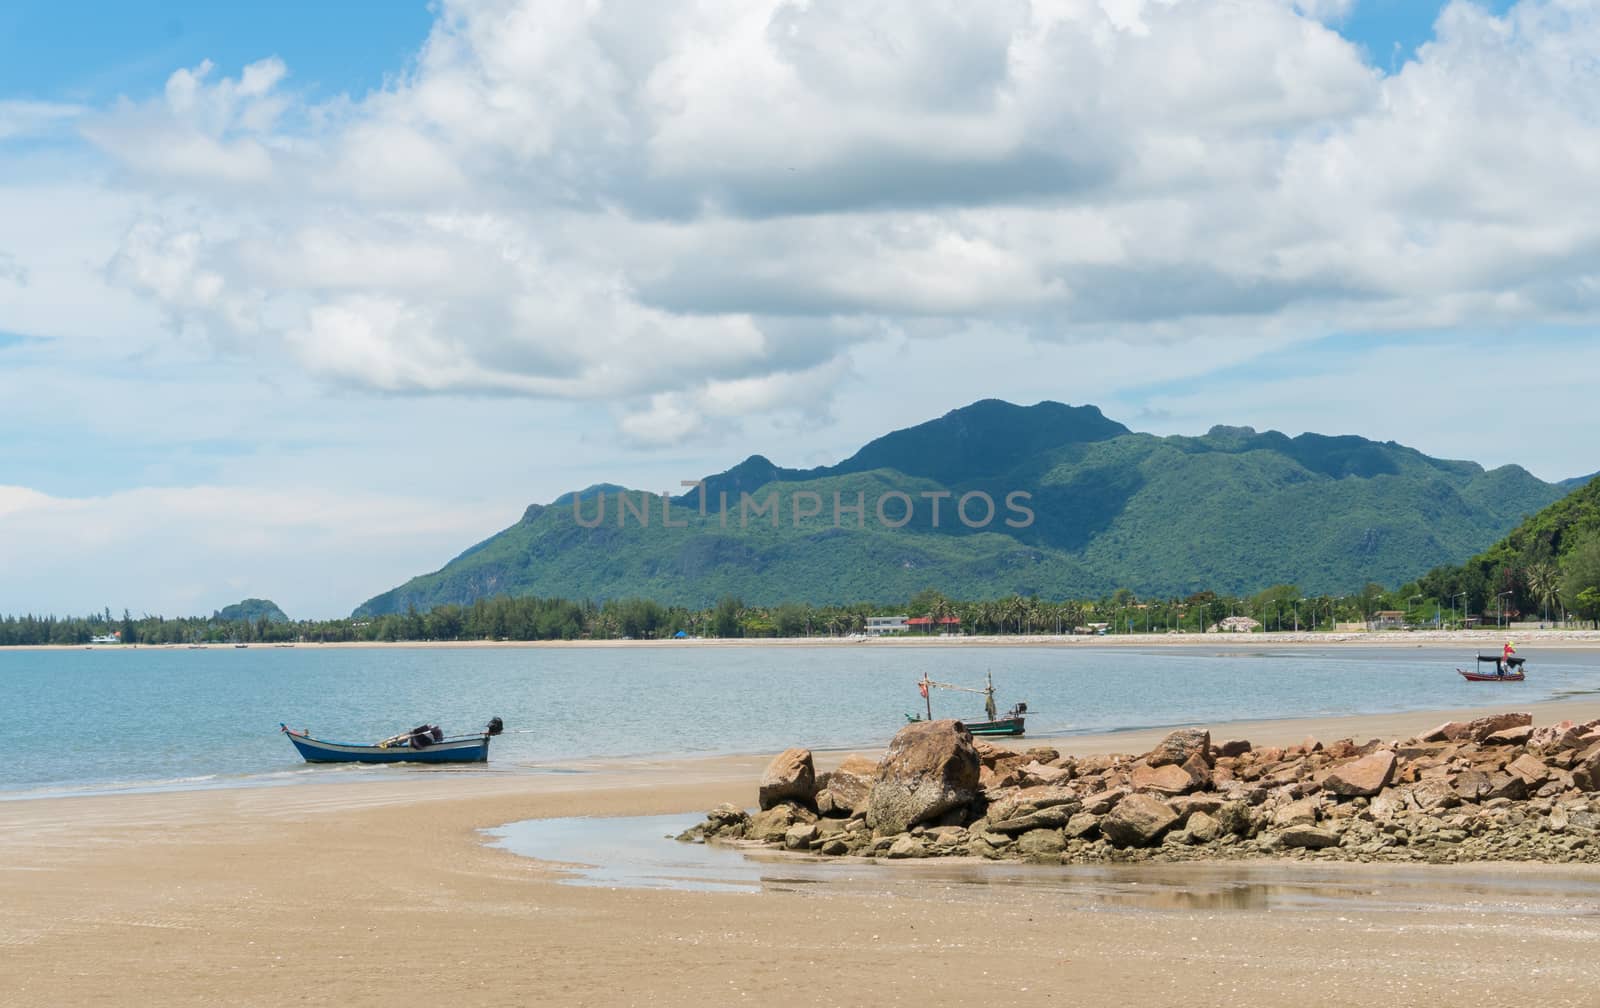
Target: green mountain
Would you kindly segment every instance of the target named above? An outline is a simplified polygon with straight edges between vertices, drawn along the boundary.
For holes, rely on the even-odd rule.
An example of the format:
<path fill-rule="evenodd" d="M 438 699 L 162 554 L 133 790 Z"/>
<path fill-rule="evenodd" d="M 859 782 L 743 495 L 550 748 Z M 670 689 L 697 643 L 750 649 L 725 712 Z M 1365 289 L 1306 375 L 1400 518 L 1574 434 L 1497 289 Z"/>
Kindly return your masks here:
<path fill-rule="evenodd" d="M 1517 525 L 1506 536 L 1460 565 L 1436 567 L 1418 581 L 1418 589 L 1430 597 L 1455 600 L 1460 595 L 1466 611 L 1545 620 L 1566 612 L 1592 619 L 1600 617 L 1600 480 L 1589 480 Z"/>
<path fill-rule="evenodd" d="M 244 620 L 254 622 L 264 617 L 271 623 L 287 623 L 291 620 L 275 603 L 269 600 L 252 598 L 224 607 L 213 614 L 213 620 L 230 621 Z"/>
<path fill-rule="evenodd" d="M 1043 402 L 1027 408 L 989 399 L 873 441 L 837 465 L 806 470 L 782 468 L 758 454 L 671 501 L 606 484 L 563 496 L 548 506 L 531 505 L 515 525 L 467 550 L 442 568 L 368 600 L 355 614 L 373 615 L 503 594 L 599 599 L 636 596 L 699 607 L 731 594 L 753 604 L 905 599 L 930 586 L 964 599 L 1026 594 L 1087 599 L 1124 587 L 1147 596 L 1184 595 L 1202 589 L 1243 593 L 1289 582 L 1309 593 L 1351 591 L 1370 581 L 1395 585 L 1436 564 L 1461 562 L 1564 492 L 1514 465 L 1488 471 L 1473 463 L 1435 459 L 1391 442 L 1220 426 L 1199 437 L 1161 437 L 1131 431 L 1092 407 Z"/>

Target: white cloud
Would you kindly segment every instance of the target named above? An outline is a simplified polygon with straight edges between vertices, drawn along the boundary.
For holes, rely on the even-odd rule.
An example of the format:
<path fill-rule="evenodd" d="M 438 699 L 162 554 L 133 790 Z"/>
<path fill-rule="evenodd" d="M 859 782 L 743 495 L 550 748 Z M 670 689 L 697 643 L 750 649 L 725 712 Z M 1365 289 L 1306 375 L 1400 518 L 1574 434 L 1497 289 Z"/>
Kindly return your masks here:
<path fill-rule="evenodd" d="M 67 103 L 20 100 L 0 100 L 0 142 L 54 132 L 86 111 L 83 106 Z"/>
<path fill-rule="evenodd" d="M 1439 35 L 1396 75 L 1384 76 L 1327 26 L 1350 14 L 1349 0 L 1011 0 L 997 5 L 821 0 L 559 3 L 548 0 L 447 0 L 416 63 L 367 99 L 308 106 L 288 89 L 289 68 L 270 58 L 227 78 L 208 64 L 174 73 L 163 96 L 88 116 L 84 132 L 128 170 L 147 207 L 125 236 L 110 276 L 158 303 L 180 333 L 293 363 L 319 379 L 392 394 L 482 393 L 607 403 L 634 442 L 689 437 L 713 417 L 826 410 L 831 391 L 851 375 L 850 350 L 894 332 L 935 335 L 993 322 L 1045 342 L 1165 343 L 1216 321 L 1276 333 L 1281 344 L 1340 329 L 1594 321 L 1600 303 L 1600 221 L 1583 213 L 1600 159 L 1600 71 L 1583 55 L 1600 47 L 1600 11 L 1564 0 L 1524 0 L 1501 19 L 1461 2 L 1441 16 Z"/>

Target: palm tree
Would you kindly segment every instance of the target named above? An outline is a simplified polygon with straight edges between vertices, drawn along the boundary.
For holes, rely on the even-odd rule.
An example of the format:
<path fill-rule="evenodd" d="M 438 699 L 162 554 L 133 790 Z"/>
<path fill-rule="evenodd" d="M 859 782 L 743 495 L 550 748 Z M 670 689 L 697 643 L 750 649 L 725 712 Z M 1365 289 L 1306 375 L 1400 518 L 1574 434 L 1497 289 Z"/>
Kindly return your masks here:
<path fill-rule="evenodd" d="M 1554 564 L 1547 560 L 1542 560 L 1529 566 L 1525 571 L 1525 580 L 1528 588 L 1535 599 L 1540 602 L 1542 609 L 1542 619 L 1547 621 L 1550 607 L 1559 601 L 1560 587 L 1559 571 Z"/>
<path fill-rule="evenodd" d="M 1022 634 L 1023 621 L 1027 614 L 1029 609 L 1027 601 L 1019 595 L 1012 595 L 1001 603 L 1001 611 L 1006 619 L 1015 619 L 1018 633 Z"/>

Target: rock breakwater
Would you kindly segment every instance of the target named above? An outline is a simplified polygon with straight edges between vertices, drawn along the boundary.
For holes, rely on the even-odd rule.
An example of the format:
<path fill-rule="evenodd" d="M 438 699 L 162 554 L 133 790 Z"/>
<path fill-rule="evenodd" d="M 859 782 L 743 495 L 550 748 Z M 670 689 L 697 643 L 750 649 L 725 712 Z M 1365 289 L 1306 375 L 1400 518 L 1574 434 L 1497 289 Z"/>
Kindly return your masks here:
<path fill-rule="evenodd" d="M 1440 726 L 1403 741 L 1307 740 L 1288 747 L 1256 747 L 1246 740 L 1214 741 L 1206 729 L 1176 730 L 1146 754 L 1071 756 L 1046 745 L 1019 751 L 974 738 L 958 720 L 919 722 L 900 730 L 880 761 L 851 755 L 830 773 L 816 774 L 810 750 L 790 748 L 773 761 L 760 781 L 757 812 L 723 804 L 679 838 L 686 841 L 772 846 L 816 855 L 899 859 L 957 856 L 1059 863 L 1283 857 L 1339 860 L 1449 862 L 1517 860 L 1560 862 L 1600 862 L 1600 719 L 1534 727 L 1530 714 L 1508 713 Z"/>

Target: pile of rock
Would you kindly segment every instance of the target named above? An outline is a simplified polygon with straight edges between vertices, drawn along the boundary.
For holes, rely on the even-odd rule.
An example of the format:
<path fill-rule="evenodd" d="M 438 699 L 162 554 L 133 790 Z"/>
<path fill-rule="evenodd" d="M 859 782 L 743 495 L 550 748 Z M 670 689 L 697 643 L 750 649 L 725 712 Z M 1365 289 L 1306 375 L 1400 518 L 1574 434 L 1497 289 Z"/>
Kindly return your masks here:
<path fill-rule="evenodd" d="M 721 805 L 679 839 L 769 845 L 824 855 L 905 858 L 972 856 L 1054 862 L 1290 856 L 1358 860 L 1474 861 L 1481 860 L 1600 861 L 1600 720 L 1533 727 L 1531 715 L 1512 713 L 1445 724 L 1408 741 L 1335 742 L 1256 748 L 1246 741 L 1214 743 L 1205 729 L 1176 730 L 1144 756 L 1065 756 L 1046 746 L 1020 752 L 975 739 L 959 721 L 918 722 L 899 731 L 881 761 L 850 755 L 833 772 L 817 775 L 809 749 L 789 749 L 774 759 L 760 782 L 758 812 Z"/>

